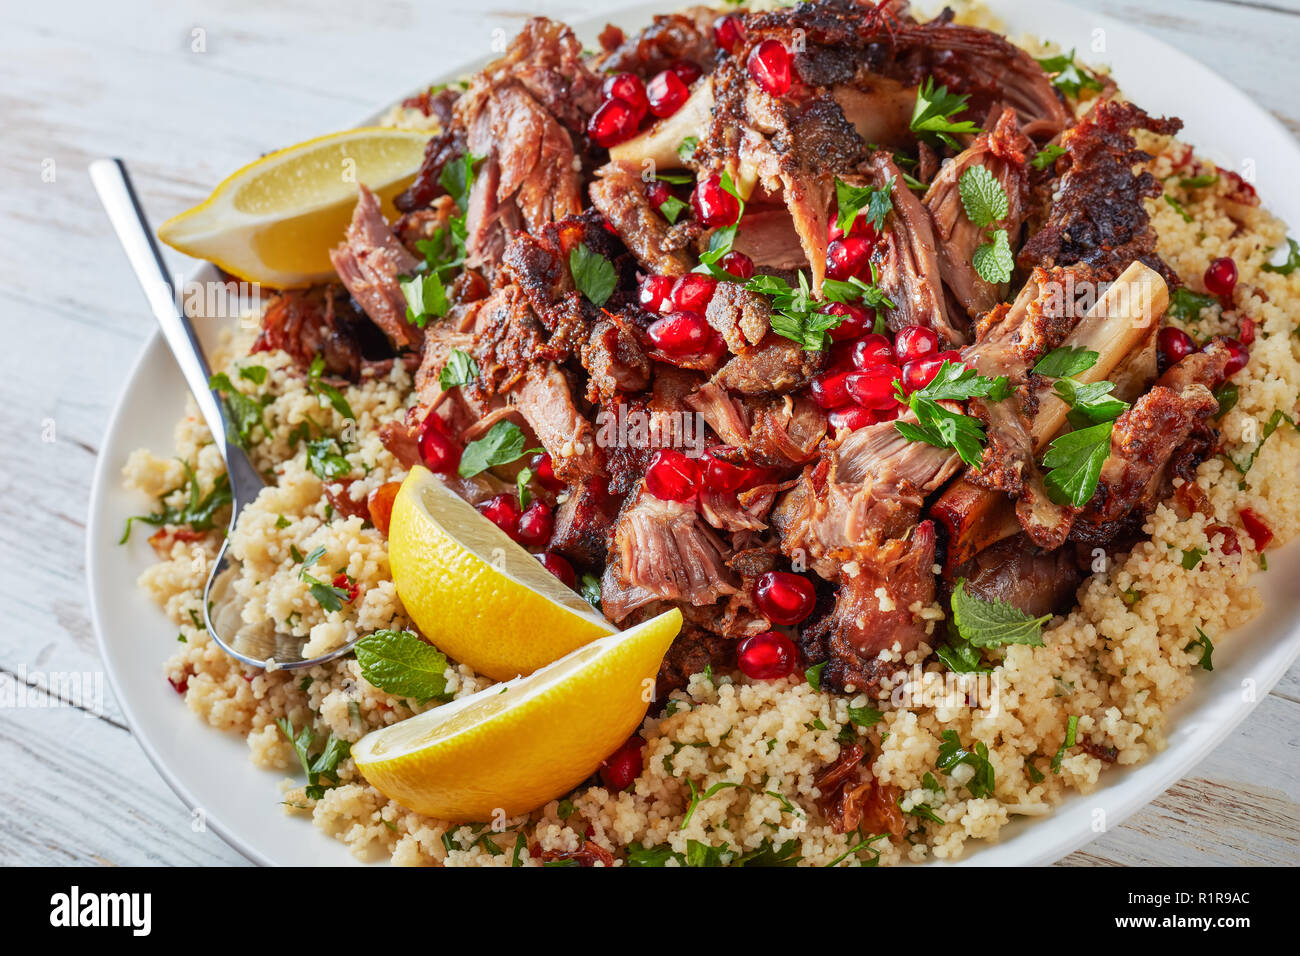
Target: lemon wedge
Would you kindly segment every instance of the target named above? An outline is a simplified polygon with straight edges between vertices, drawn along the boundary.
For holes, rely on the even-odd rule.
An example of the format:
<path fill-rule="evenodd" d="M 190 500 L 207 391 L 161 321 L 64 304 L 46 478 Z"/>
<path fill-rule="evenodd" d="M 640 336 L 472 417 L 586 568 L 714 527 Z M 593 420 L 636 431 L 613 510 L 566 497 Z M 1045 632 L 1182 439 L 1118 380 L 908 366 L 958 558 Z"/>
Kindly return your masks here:
<path fill-rule="evenodd" d="M 405 479 L 395 499 L 389 527 L 389 561 L 392 578 L 405 609 L 420 631 L 445 653 L 481 674 L 500 681 L 529 673 L 616 629 L 581 597 L 561 583 L 532 556 L 424 467 L 415 467 Z"/>
<path fill-rule="evenodd" d="M 530 675 L 499 684 L 366 735 L 351 748 L 351 756 L 366 779 L 389 798 L 416 812 L 455 822 L 487 821 L 502 811 L 508 816 L 526 813 L 567 792 L 591 775 L 638 727 L 647 710 L 659 664 L 682 625 L 681 611 L 673 609 L 629 630 L 598 639 Z"/>
<path fill-rule="evenodd" d="M 358 184 L 364 184 L 379 197 L 386 217 L 395 218 L 392 198 L 409 184 L 420 165 L 430 132 L 382 128 L 359 128 L 317 138 L 264 156 L 227 177 L 204 202 L 164 223 L 158 231 L 159 238 L 182 253 L 212 262 L 239 278 L 279 288 L 300 287 L 335 276 L 327 252 L 342 239 L 358 197 Z"/>

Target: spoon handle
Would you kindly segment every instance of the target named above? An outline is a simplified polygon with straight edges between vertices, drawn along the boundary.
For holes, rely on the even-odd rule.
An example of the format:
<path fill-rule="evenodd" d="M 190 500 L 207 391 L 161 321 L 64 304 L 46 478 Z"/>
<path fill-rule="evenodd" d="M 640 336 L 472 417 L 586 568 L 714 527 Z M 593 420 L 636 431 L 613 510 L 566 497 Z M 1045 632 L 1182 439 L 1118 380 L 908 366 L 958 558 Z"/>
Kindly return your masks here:
<path fill-rule="evenodd" d="M 91 180 L 185 380 L 218 447 L 222 451 L 237 499 L 242 504 L 250 500 L 264 482 L 242 449 L 226 440 L 228 434 L 223 405 L 209 385 L 211 371 L 190 319 L 178 306 L 178 298 L 159 248 L 123 162 L 115 158 L 95 160 L 89 167 Z"/>

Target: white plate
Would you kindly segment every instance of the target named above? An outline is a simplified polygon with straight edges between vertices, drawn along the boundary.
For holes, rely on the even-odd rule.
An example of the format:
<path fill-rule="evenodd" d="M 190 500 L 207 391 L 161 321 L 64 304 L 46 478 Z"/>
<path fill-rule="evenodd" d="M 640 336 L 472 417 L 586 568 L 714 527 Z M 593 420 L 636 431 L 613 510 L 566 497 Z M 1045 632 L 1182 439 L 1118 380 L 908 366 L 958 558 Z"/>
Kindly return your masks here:
<path fill-rule="evenodd" d="M 87 562 L 93 620 L 113 688 L 139 742 L 161 774 L 189 807 L 203 810 L 207 824 L 247 857 L 259 863 L 305 865 L 355 862 L 345 848 L 300 819 L 285 818 L 278 807 L 280 774 L 254 769 L 242 738 L 213 730 L 196 719 L 162 677 L 161 663 L 175 645 L 175 630 L 134 582 L 154 556 L 141 533 L 125 547 L 116 544 L 126 518 L 151 504 L 121 489 L 120 472 L 131 450 L 142 446 L 164 455 L 171 447 L 173 426 L 184 408 L 185 386 L 159 335 L 155 333 L 140 354 L 112 415 L 96 468 L 88 521 Z M 1104 828 L 1111 829 L 1189 771 L 1250 712 L 1300 652 L 1300 591 L 1285 586 L 1300 577 L 1300 548 L 1294 545 L 1269 556 L 1273 570 L 1261 579 L 1267 610 L 1246 629 L 1218 638 L 1214 672 L 1196 675 L 1195 692 L 1172 714 L 1168 749 L 1143 765 L 1106 773 L 1102 790 L 1069 798 L 1050 818 L 1018 821 L 1005 829 L 997 844 L 970 843 L 963 864 L 1033 865 L 1054 861 L 1084 844 Z M 1092 63 L 1110 63 L 1126 94 L 1149 111 L 1182 116 L 1186 140 L 1227 169 L 1258 169 L 1257 185 L 1266 206 L 1289 222 L 1300 222 L 1300 197 L 1285 178 L 1300 165 L 1300 147 L 1268 113 L 1212 71 L 1170 47 L 1119 22 L 1050 0 L 989 0 L 1014 34 L 1029 33 L 1053 39 Z M 668 4 L 642 4 L 607 17 L 627 29 L 635 29 Z M 607 20 L 603 17 L 576 25 L 584 39 L 591 40 Z M 211 320 L 199 323 L 206 335 L 214 335 L 220 324 Z M 445 77 L 449 79 L 482 64 L 468 64 Z M 195 278 L 211 278 L 202 268 Z"/>

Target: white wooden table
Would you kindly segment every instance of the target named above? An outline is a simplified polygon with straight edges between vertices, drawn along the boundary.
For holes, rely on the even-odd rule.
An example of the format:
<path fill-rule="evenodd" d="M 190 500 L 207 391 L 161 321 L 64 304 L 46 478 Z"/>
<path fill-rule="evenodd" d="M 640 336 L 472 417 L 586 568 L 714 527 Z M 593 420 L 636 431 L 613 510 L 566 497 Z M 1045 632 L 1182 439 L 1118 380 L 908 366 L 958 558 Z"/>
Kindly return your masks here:
<path fill-rule="evenodd" d="M 575 20 L 598 6 L 577 0 L 479 0 L 475 3 L 323 0 L 313 4 L 220 4 L 213 0 L 145 0 L 12 3 L 0 5 L 0 307 L 5 339 L 0 397 L 0 680 L 31 684 L 40 672 L 102 672 L 87 611 L 83 550 L 84 522 L 92 466 L 110 406 L 152 323 L 92 192 L 85 164 L 104 154 L 125 157 L 155 223 L 193 204 L 231 170 L 264 151 L 343 127 L 448 66 L 488 51 L 495 29 L 513 33 L 524 17 L 538 12 Z M 188 813 L 147 762 L 106 687 L 102 704 L 78 709 L 32 690 L 24 707 L 0 708 L 0 864 L 239 864 L 245 861 L 213 833 L 192 834 Z M 1295 863 L 1300 854 L 1300 667 L 1295 667 L 1243 725 L 1191 774 L 1130 821 L 1066 860 L 1071 864 Z M 1223 72 L 1300 135 L 1300 107 L 1295 100 L 1295 51 L 1300 48 L 1300 0 L 1105 0 L 1089 6 L 1130 20 Z"/>

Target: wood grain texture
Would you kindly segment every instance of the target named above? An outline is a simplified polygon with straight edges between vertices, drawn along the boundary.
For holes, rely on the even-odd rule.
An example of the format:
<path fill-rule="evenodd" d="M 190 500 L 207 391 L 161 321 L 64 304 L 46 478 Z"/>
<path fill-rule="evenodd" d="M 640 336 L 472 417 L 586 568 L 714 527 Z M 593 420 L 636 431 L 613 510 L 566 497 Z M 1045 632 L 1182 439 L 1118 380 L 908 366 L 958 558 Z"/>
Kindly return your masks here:
<path fill-rule="evenodd" d="M 48 672 L 100 672 L 84 584 L 84 518 L 95 454 L 115 395 L 152 324 L 84 173 L 89 159 L 120 155 L 131 165 L 145 206 L 157 222 L 199 201 L 227 173 L 259 153 L 348 125 L 454 63 L 490 53 L 491 44 L 536 12 L 569 19 L 589 14 L 592 5 L 571 0 L 414 4 L 393 0 L 216 4 L 213 0 L 130 0 L 112 5 L 77 2 L 3 5 L 0 9 L 0 312 L 7 341 L 0 391 L 0 594 L 7 618 L 0 630 L 0 673 L 37 681 Z M 188 812 L 149 766 L 107 689 L 85 712 L 71 707 L 0 709 L 0 863 L 233 864 L 243 860 L 210 832 L 193 833 Z M 1300 728 L 1300 667 L 1294 667 L 1252 717 L 1188 777 L 1125 825 L 1070 857 L 1067 863 L 1297 862 L 1296 738 Z M 1300 0 L 1098 0 L 1087 8 L 1121 16 L 1214 67 L 1300 132 L 1300 109 L 1293 100 L 1294 50 L 1300 47 Z M 168 253 L 177 272 L 190 267 L 184 257 Z"/>

